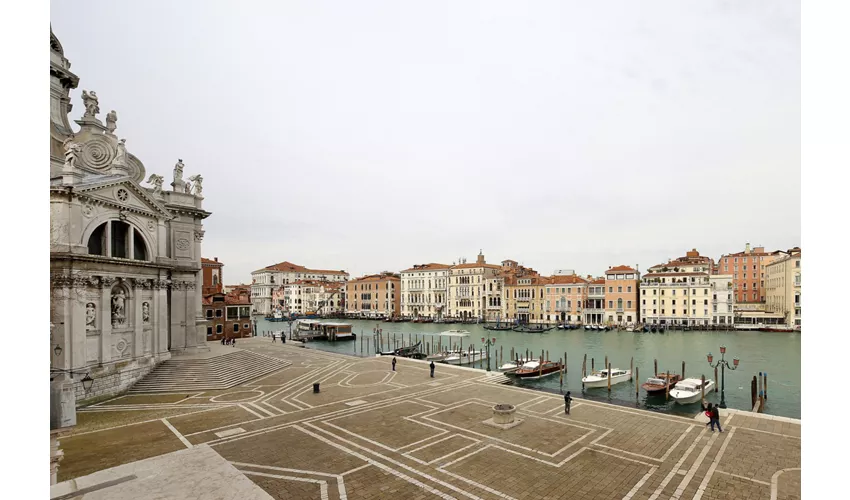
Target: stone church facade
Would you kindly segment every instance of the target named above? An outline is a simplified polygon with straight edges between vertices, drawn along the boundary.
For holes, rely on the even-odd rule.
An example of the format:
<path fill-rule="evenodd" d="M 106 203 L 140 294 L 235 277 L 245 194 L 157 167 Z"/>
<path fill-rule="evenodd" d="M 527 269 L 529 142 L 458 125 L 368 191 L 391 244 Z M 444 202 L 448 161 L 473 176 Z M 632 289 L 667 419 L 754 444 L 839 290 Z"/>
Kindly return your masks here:
<path fill-rule="evenodd" d="M 69 92 L 80 83 L 51 29 L 50 76 L 50 251 L 51 379 L 64 380 L 65 390 L 72 390 L 78 402 L 120 393 L 150 371 L 156 364 L 178 354 L 206 349 L 206 326 L 202 308 L 201 245 L 204 233 L 202 221 L 211 214 L 203 210 L 202 178 L 199 174 L 184 180 L 182 159 L 175 164 L 170 189 L 163 188 L 163 176 L 152 174 L 145 180 L 146 170 L 140 159 L 129 152 L 125 139 L 117 136 L 117 112 L 111 111 L 105 114 L 105 124 L 100 120 L 99 98 L 95 91 L 82 91 L 84 109 L 75 132 L 68 119 L 72 109 Z M 86 374 L 95 381 L 87 391 L 80 382 Z"/>

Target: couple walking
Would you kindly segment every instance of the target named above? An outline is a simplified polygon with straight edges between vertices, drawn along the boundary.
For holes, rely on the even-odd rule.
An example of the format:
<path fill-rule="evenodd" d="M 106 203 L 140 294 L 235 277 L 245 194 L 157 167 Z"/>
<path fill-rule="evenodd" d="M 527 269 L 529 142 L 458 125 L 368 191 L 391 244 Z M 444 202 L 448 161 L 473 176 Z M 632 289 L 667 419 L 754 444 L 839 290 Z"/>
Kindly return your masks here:
<path fill-rule="evenodd" d="M 705 414 L 709 417 L 710 421 L 705 426 L 711 426 L 711 432 L 714 432 L 715 424 L 720 432 L 723 433 L 720 422 L 719 406 L 708 403 L 705 409 Z"/>

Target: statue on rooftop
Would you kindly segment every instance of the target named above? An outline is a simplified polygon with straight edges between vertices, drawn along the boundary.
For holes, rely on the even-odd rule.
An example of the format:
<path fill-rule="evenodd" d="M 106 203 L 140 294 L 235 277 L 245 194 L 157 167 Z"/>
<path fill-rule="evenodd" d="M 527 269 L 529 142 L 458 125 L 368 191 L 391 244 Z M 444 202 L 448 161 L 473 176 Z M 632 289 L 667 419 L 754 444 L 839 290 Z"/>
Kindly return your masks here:
<path fill-rule="evenodd" d="M 162 193 L 162 188 L 164 180 L 164 177 L 156 174 L 151 174 L 146 183 L 152 184 L 154 188 L 153 195 L 158 195 Z"/>
<path fill-rule="evenodd" d="M 117 127 L 117 115 L 116 111 L 112 110 L 106 115 L 106 126 L 109 134 L 113 134 Z"/>
<path fill-rule="evenodd" d="M 113 164 L 121 165 L 125 165 L 127 160 L 126 155 L 127 154 L 125 145 L 126 139 L 123 138 L 118 141 L 117 147 L 117 151 L 115 159 L 113 160 Z"/>
<path fill-rule="evenodd" d="M 192 187 L 192 194 L 195 196 L 202 197 L 202 183 L 203 179 L 201 174 L 196 174 L 188 178 L 188 180 L 193 182 Z"/>
<path fill-rule="evenodd" d="M 91 117 L 93 118 L 97 118 L 97 115 L 100 111 L 98 98 L 95 91 L 88 92 L 84 90 L 82 92 L 82 97 L 85 109 L 85 114 L 84 112 L 83 118 Z"/>
<path fill-rule="evenodd" d="M 76 168 L 77 164 L 78 156 L 83 148 L 79 144 L 73 141 L 74 137 L 70 137 L 63 142 L 63 145 L 65 149 L 65 169 L 72 169 Z"/>
<path fill-rule="evenodd" d="M 183 185 L 183 178 L 182 180 L 184 165 L 181 158 L 177 160 L 179 161 L 175 164 L 173 174 L 174 179 L 173 182 L 176 185 Z"/>

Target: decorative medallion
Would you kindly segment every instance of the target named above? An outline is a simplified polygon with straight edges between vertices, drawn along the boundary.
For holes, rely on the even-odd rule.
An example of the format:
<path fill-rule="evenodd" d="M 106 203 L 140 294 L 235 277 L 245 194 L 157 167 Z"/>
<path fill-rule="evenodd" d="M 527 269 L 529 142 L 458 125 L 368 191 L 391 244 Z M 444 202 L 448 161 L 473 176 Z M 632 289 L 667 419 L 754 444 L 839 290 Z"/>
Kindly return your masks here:
<path fill-rule="evenodd" d="M 156 229 L 156 224 L 153 220 L 149 220 L 147 223 L 147 228 L 150 232 L 154 232 Z"/>
<path fill-rule="evenodd" d="M 122 188 L 120 188 L 116 190 L 116 196 L 118 200 L 122 202 L 126 202 L 129 198 L 129 195 L 126 189 Z"/>
<path fill-rule="evenodd" d="M 109 166 L 115 154 L 111 145 L 104 139 L 95 138 L 88 141 L 82 145 L 82 158 L 85 165 L 91 168 L 102 169 Z"/>
<path fill-rule="evenodd" d="M 87 202 L 85 203 L 84 203 L 82 207 L 82 211 L 83 215 L 87 218 L 91 218 L 93 214 L 94 210 L 94 206 Z"/>
<path fill-rule="evenodd" d="M 120 339 L 117 343 L 116 346 L 116 350 L 120 353 L 124 354 L 123 353 L 128 347 L 128 343 L 124 339 Z"/>
<path fill-rule="evenodd" d="M 182 250 L 184 251 L 189 249 L 190 247 L 190 243 L 188 239 L 184 238 L 181 238 L 176 241 L 176 247 L 178 250 Z"/>

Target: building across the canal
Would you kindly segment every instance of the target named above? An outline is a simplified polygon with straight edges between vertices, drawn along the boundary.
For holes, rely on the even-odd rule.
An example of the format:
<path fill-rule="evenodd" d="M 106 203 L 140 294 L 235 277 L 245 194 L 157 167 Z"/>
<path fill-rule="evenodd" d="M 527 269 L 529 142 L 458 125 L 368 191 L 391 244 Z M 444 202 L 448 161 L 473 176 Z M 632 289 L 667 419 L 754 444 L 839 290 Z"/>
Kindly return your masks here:
<path fill-rule="evenodd" d="M 251 307 L 250 290 L 246 287 L 237 288 L 227 291 L 222 286 L 224 264 L 218 261 L 217 257 L 213 259 L 202 258 L 203 276 L 203 310 L 206 321 L 206 340 L 211 341 L 219 340 L 223 338 L 234 338 L 249 337 L 253 335 L 253 325 L 251 317 Z"/>
<path fill-rule="evenodd" d="M 344 283 L 348 280 L 349 274 L 343 270 L 338 271 L 311 269 L 285 261 L 252 272 L 252 286 L 251 291 L 254 313 L 267 315 L 280 308 L 282 304 L 273 302 L 273 292 L 283 285 L 293 283 L 300 280 L 306 280 L 340 282 Z"/>
<path fill-rule="evenodd" d="M 786 325 L 801 327 L 801 249 L 797 247 L 788 251 L 786 255 L 772 262 L 766 266 L 766 305 L 770 312 L 781 314 Z"/>
<path fill-rule="evenodd" d="M 496 282 L 502 271 L 502 266 L 486 263 L 484 255 L 480 252 L 475 262 L 466 263 L 464 259 L 452 266 L 449 273 L 448 292 L 448 316 L 455 318 L 470 319 L 485 319 L 487 314 L 487 302 L 489 284 Z"/>
<path fill-rule="evenodd" d="M 712 321 L 711 306 L 711 285 L 709 279 L 714 267 L 713 259 L 701 255 L 694 249 L 684 256 L 649 268 L 649 272 L 642 277 L 640 294 L 641 306 L 641 316 L 646 324 L 681 325 L 695 326 L 708 324 Z"/>
<path fill-rule="evenodd" d="M 83 90 L 81 115 L 74 130 L 67 117 L 72 110 L 70 91 L 78 87 L 79 79 L 71 70 L 63 48 L 51 29 L 50 44 L 50 260 L 51 380 L 63 392 L 75 391 L 77 401 L 120 393 L 174 353 L 206 349 L 205 321 L 202 309 L 201 243 L 204 233 L 202 221 L 211 214 L 203 209 L 202 176 L 195 175 L 185 179 L 182 159 L 174 167 L 171 189 L 164 189 L 164 175 L 148 174 L 141 160 L 129 151 L 127 141 L 117 135 L 117 112 L 109 111 L 102 122 L 97 92 Z M 94 380 L 88 391 L 81 383 L 84 374 Z"/>
<path fill-rule="evenodd" d="M 282 285 L 273 291 L 273 300 L 274 306 L 288 316 L 315 315 L 320 315 L 324 316 L 344 313 L 345 294 L 343 288 L 346 283 L 339 281 L 297 280 L 295 282 Z"/>
<path fill-rule="evenodd" d="M 712 325 L 730 327 L 734 326 L 735 298 L 733 276 L 728 274 L 714 274 L 709 277 L 709 282 L 712 296 L 711 301 Z"/>
<path fill-rule="evenodd" d="M 451 266 L 447 264 L 431 263 L 413 266 L 400 272 L 401 294 L 401 316 L 412 318 L 422 318 L 439 319 L 445 315 L 448 297 L 448 287 L 449 275 Z"/>
<path fill-rule="evenodd" d="M 580 324 L 583 320 L 583 309 L 587 299 L 588 280 L 575 274 L 568 274 L 556 273 L 544 287 L 547 301 L 547 313 L 546 322 L 556 322 L 574 324 Z"/>
<path fill-rule="evenodd" d="M 616 325 L 620 326 L 633 325 L 640 321 L 639 306 L 639 292 L 640 274 L 638 270 L 625 265 L 608 268 L 605 274 L 605 320 L 608 325 Z"/>
<path fill-rule="evenodd" d="M 349 281 L 345 284 L 345 311 L 347 316 L 362 318 L 382 318 L 399 316 L 401 308 L 401 294 L 400 275 L 386 271 L 375 275 L 368 275 Z"/>

